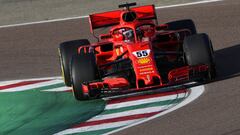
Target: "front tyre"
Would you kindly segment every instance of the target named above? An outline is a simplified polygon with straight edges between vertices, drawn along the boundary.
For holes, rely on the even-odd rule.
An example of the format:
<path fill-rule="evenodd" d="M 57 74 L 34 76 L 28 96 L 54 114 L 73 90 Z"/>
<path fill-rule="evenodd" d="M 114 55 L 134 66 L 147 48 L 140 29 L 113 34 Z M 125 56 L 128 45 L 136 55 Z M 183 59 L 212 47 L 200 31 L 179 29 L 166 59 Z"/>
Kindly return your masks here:
<path fill-rule="evenodd" d="M 208 65 L 209 69 L 208 73 L 207 74 L 203 79 L 206 80 L 211 80 L 215 78 L 216 76 L 215 64 L 214 59 L 214 53 L 211 41 L 208 36 L 207 34 L 203 33 L 201 34 L 197 34 L 189 36 L 184 39 L 183 48 L 185 56 L 186 63 L 190 66 L 194 66 L 202 64 Z"/>
<path fill-rule="evenodd" d="M 73 93 L 74 95 L 77 100 L 86 100 L 90 98 L 88 97 L 94 97 L 98 95 L 96 94 L 95 96 L 94 93 L 86 92 L 83 91 L 83 85 L 81 84 L 98 79 L 98 73 L 95 56 L 93 53 L 87 53 L 89 54 L 85 54 L 77 55 L 73 56 L 71 63 L 71 73 L 72 81 Z"/>
<path fill-rule="evenodd" d="M 61 68 L 62 75 L 65 83 L 65 85 L 70 87 L 71 86 L 70 69 L 70 62 L 72 58 L 72 56 L 77 54 L 78 52 L 78 48 L 81 46 L 85 45 L 89 45 L 91 43 L 86 39 L 79 39 L 81 40 L 76 40 L 64 42 L 59 45 L 59 52 Z"/>

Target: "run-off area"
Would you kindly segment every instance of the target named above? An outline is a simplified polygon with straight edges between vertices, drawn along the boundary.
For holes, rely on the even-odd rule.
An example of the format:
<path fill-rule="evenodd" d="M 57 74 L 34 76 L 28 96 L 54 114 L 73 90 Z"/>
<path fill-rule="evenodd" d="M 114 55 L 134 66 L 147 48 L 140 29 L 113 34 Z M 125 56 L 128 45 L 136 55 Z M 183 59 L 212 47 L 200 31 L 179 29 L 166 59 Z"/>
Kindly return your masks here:
<path fill-rule="evenodd" d="M 108 99 L 109 98 L 84 101 L 76 101 L 71 92 L 71 88 L 65 87 L 61 78 L 55 77 L 57 78 L 50 78 L 36 79 L 0 82 L 0 110 L 1 114 L 0 119 L 0 134 L 30 134 L 34 133 L 39 134 L 71 134 L 75 133 L 80 134 L 101 134 L 118 131 L 127 127 L 144 122 L 172 111 L 192 101 L 199 96 L 203 91 L 203 86 L 196 87 L 197 90 L 191 89 L 183 89 L 171 92 L 159 93 L 158 94 L 134 96 L 124 98 Z"/>

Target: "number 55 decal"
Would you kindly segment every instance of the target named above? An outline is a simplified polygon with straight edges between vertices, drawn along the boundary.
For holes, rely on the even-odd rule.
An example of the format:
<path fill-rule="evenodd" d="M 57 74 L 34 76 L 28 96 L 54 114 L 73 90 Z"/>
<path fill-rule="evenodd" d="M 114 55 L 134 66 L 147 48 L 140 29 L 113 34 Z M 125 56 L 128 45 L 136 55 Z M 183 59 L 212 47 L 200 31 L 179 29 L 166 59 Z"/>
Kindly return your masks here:
<path fill-rule="evenodd" d="M 148 57 L 150 53 L 150 49 L 146 50 L 142 50 L 133 52 L 133 56 L 134 54 L 137 58 L 141 58 Z"/>

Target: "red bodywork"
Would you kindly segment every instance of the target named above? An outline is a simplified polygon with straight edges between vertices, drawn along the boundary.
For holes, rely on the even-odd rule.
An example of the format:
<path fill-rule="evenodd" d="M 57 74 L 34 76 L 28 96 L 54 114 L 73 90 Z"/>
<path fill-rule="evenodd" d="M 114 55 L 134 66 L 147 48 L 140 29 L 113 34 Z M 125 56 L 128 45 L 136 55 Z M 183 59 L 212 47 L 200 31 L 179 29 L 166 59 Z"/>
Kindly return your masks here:
<path fill-rule="evenodd" d="M 107 76 L 95 81 L 84 83 L 83 88 L 84 93 L 89 93 L 90 90 L 94 90 L 111 91 L 124 89 L 135 90 L 142 90 L 148 88 L 169 86 L 178 83 L 189 81 L 195 73 L 204 72 L 208 70 L 208 66 L 202 65 L 191 67 L 186 64 L 180 67 L 178 66 L 170 69 L 165 77 L 160 73 L 163 70 L 157 65 L 156 54 L 163 52 L 170 55 L 159 55 L 160 60 L 165 59 L 169 62 L 174 62 L 178 57 L 178 53 L 182 45 L 184 37 L 192 33 L 187 29 L 184 29 L 176 31 L 166 30 L 168 26 L 166 24 L 158 25 L 154 5 L 149 5 L 132 8 L 129 10 L 119 10 L 89 15 L 90 27 L 93 34 L 94 30 L 103 27 L 112 26 L 108 34 L 103 34 L 99 35 L 99 42 L 85 46 L 81 46 L 78 50 L 79 53 L 83 52 L 87 53 L 91 51 L 95 53 L 97 66 L 99 70 L 111 70 L 114 66 L 103 66 L 118 61 L 129 60 L 131 61 L 132 71 L 134 71 L 133 75 L 128 77 L 116 76 Z M 125 21 L 123 15 L 129 12 L 133 12 L 136 14 L 136 18 L 130 21 Z M 132 39 L 128 39 L 124 36 L 124 32 L 132 30 Z M 130 80 L 134 80 L 135 84 L 131 84 Z"/>
<path fill-rule="evenodd" d="M 114 11 L 106 12 L 89 15 L 90 23 L 90 28 L 93 33 L 94 28 L 95 29 L 100 28 L 108 26 L 118 25 L 122 23 L 123 23 L 121 16 L 125 11 L 123 10 L 116 10 Z M 138 20 L 149 20 L 156 19 L 155 9 L 154 5 L 145 5 L 147 6 L 143 6 L 132 8 L 131 7 L 131 11 L 133 11 L 137 13 L 137 16 Z"/>

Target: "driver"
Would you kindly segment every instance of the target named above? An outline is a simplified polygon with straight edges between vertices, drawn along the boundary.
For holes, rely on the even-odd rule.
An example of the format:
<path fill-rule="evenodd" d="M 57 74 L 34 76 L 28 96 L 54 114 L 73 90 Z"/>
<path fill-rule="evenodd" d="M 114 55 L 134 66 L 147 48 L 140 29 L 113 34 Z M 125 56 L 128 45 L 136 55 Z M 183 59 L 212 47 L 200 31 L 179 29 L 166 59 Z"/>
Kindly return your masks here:
<path fill-rule="evenodd" d="M 144 32 L 145 31 L 141 30 L 142 29 L 138 27 L 136 30 L 136 33 L 138 40 L 142 40 L 142 39 L 144 36 Z"/>
<path fill-rule="evenodd" d="M 124 42 L 133 42 L 134 40 L 134 33 L 132 29 L 129 29 L 123 32 L 122 33 L 124 37 Z"/>

